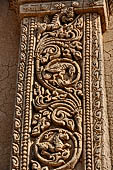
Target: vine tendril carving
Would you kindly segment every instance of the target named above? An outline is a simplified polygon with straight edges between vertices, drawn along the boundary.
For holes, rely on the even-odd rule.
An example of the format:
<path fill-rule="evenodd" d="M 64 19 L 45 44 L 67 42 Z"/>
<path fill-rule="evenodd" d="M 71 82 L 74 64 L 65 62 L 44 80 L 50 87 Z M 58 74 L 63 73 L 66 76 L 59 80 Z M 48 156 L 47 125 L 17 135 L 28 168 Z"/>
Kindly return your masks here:
<path fill-rule="evenodd" d="M 34 88 L 33 99 L 33 110 L 32 121 L 31 130 L 32 128 L 31 136 L 32 142 L 31 151 L 32 153 L 30 167 L 32 170 L 36 169 L 39 170 L 50 170 L 54 169 L 56 170 L 73 169 L 77 162 L 80 157 L 82 149 L 82 68 L 82 47 L 83 25 L 83 16 L 76 16 L 75 12 L 73 7 L 60 6 L 56 5 L 60 12 L 54 15 L 51 20 L 47 15 L 42 23 L 38 22 L 35 27 L 36 35 L 35 62 Z"/>

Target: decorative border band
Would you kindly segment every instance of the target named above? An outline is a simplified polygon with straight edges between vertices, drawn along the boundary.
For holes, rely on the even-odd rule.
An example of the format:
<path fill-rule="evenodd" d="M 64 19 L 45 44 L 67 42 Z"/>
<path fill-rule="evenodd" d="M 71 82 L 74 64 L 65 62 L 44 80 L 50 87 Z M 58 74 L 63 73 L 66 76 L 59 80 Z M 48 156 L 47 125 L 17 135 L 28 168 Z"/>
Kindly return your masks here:
<path fill-rule="evenodd" d="M 91 14 L 89 13 L 88 12 L 85 16 L 85 50 L 84 48 L 85 52 L 85 64 L 84 62 L 85 66 L 84 65 L 85 69 L 85 119 L 86 135 L 85 133 L 86 137 L 86 170 L 92 170 L 92 147 L 91 126 L 91 96 L 90 92 L 91 80 L 91 69 L 90 71 L 91 67 L 90 61 L 91 53 L 91 45 L 90 47 L 91 41 Z"/>
<path fill-rule="evenodd" d="M 28 21 L 30 22 L 29 25 L 29 38 L 28 55 L 27 68 L 26 75 L 27 73 L 26 84 L 25 101 L 25 109 L 24 118 L 23 131 L 22 148 L 22 164 L 21 166 L 22 170 L 27 170 L 28 164 L 28 158 L 29 152 L 28 154 L 29 149 L 28 151 L 29 143 L 29 133 L 30 121 L 29 123 L 30 119 L 30 113 L 31 115 L 30 110 L 31 112 L 30 108 L 31 98 L 30 99 L 31 86 L 32 70 L 33 55 L 34 51 L 33 49 L 34 45 L 34 30 L 35 22 L 35 18 L 32 18 Z"/>
<path fill-rule="evenodd" d="M 14 125 L 13 129 L 14 129 L 13 133 L 12 150 L 12 169 L 19 170 L 20 168 L 20 148 L 21 148 L 20 144 L 22 132 L 22 121 L 23 115 L 24 95 L 25 82 L 26 66 L 27 55 L 28 37 L 28 18 L 27 20 L 23 20 L 26 22 L 22 22 L 21 33 L 21 40 L 20 51 L 20 55 L 18 67 L 17 87 L 16 101 L 15 108 L 15 112 Z"/>

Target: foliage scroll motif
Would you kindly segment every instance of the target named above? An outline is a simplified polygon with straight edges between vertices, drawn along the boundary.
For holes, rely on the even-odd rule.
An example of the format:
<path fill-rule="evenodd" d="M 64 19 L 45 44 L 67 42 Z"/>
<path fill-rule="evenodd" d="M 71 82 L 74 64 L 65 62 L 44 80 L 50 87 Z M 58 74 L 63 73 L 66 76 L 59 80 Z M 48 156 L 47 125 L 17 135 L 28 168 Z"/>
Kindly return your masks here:
<path fill-rule="evenodd" d="M 40 170 L 61 170 L 68 169 L 72 170 L 75 166 L 79 159 L 82 151 L 82 53 L 83 21 L 83 16 L 76 16 L 73 7 L 67 7 L 62 4 L 58 4 L 57 8 L 61 11 L 51 17 L 45 16 L 42 23 L 38 22 L 35 27 L 36 39 L 34 76 L 33 109 L 31 128 L 31 138 L 32 144 L 30 150 L 30 169 L 33 170 L 35 169 Z"/>
<path fill-rule="evenodd" d="M 94 159 L 95 165 L 94 169 L 102 169 L 101 164 L 101 158 L 100 160 L 102 153 L 102 147 L 101 145 L 102 137 L 101 133 L 102 129 L 102 111 L 101 106 L 102 104 L 100 99 L 102 94 L 102 91 L 100 86 L 99 88 L 100 80 L 100 70 L 98 62 L 98 34 L 96 30 L 97 30 L 98 24 L 97 19 L 98 15 L 97 14 L 93 14 L 92 16 L 93 18 L 93 22 L 92 24 L 93 30 L 92 34 L 93 38 L 92 55 L 92 79 L 93 99 L 93 104 L 94 110 L 93 108 L 94 122 L 94 127 L 93 125 L 94 131 L 93 129 L 94 133 L 93 141 L 94 143 Z"/>
<path fill-rule="evenodd" d="M 109 132 L 106 126 L 108 124 L 107 119 L 108 119 L 105 108 L 105 98 L 103 88 L 103 78 L 104 80 L 103 71 L 103 57 L 102 52 L 100 56 L 99 47 L 99 43 L 101 47 L 101 43 L 103 42 L 100 42 L 101 36 L 101 31 L 99 26 L 100 24 L 100 17 L 98 14 L 94 13 L 95 14 L 92 14 L 92 54 L 92 92 L 93 90 L 92 97 L 93 116 L 93 144 L 94 166 L 94 170 L 106 169 L 111 169 L 110 155 L 109 146 Z M 106 141 L 106 137 L 107 135 L 107 139 Z"/>
<path fill-rule="evenodd" d="M 27 42 L 28 26 L 28 20 L 26 19 L 23 23 L 22 21 L 21 38 L 21 46 L 19 62 L 18 71 L 18 77 L 17 88 L 17 92 L 15 108 L 15 117 L 14 130 L 13 135 L 12 152 L 12 168 L 13 170 L 17 170 L 20 169 L 20 143 L 21 137 L 22 125 L 23 109 L 24 93 L 24 89 L 25 73 L 26 66 L 27 50 Z"/>

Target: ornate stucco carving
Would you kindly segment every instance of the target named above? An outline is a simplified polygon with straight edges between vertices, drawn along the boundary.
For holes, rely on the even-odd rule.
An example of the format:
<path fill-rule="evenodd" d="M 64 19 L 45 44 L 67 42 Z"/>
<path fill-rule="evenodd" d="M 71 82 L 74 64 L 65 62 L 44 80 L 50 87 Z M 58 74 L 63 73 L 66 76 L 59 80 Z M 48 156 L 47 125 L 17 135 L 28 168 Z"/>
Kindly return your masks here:
<path fill-rule="evenodd" d="M 12 161 L 12 170 L 63 170 L 76 170 L 80 159 L 83 157 L 83 162 L 84 170 L 106 170 L 111 169 L 109 149 L 109 142 L 105 138 L 105 133 L 109 137 L 108 129 L 104 126 L 104 120 L 107 116 L 105 109 L 105 102 L 103 99 L 104 94 L 103 73 L 102 66 L 103 62 L 102 55 L 102 42 L 101 27 L 107 15 L 105 15 L 105 3 L 101 0 L 99 1 L 87 1 L 79 2 L 75 1 L 51 2 L 39 3 L 28 1 L 25 5 L 23 1 L 18 1 L 18 8 L 20 12 L 21 24 L 21 37 L 20 54 L 18 74 L 17 91 L 14 129 L 13 138 Z M 106 156 L 105 152 L 106 148 L 108 152 Z M 98 8 L 101 12 L 97 13 Z"/>
<path fill-rule="evenodd" d="M 61 12 L 53 16 L 50 22 L 48 17 L 44 18 L 44 23 L 37 23 L 36 30 L 36 49 L 35 53 L 36 61 L 35 65 L 36 69 L 35 68 L 34 86 L 33 107 L 34 107 L 32 119 L 32 129 L 31 134 L 33 142 L 35 155 L 32 161 L 32 168 L 34 165 L 34 161 L 35 159 L 38 167 L 39 162 L 41 163 L 40 168 L 44 166 L 44 165 L 48 167 L 48 169 L 73 169 L 78 161 L 80 157 L 82 149 L 82 84 L 82 73 L 81 64 L 83 56 L 82 55 L 82 50 L 83 22 L 83 17 L 79 16 L 76 18 L 72 7 L 66 8 L 68 7 L 63 8 L 63 3 L 61 7 L 58 4 L 58 8 L 61 8 Z"/>
<path fill-rule="evenodd" d="M 104 86 L 104 63 L 103 58 L 102 39 L 102 35 L 100 25 L 100 16 L 96 14 L 93 14 L 92 17 L 92 61 L 91 59 L 92 67 L 92 109 L 93 115 L 93 135 L 94 161 L 94 168 L 95 170 L 100 169 L 111 169 L 110 154 L 110 150 L 108 149 L 110 145 L 109 142 L 109 132 L 107 127 L 108 121 L 106 107 L 105 87 Z M 107 140 L 106 137 L 106 136 L 108 136 Z"/>
<path fill-rule="evenodd" d="M 9 0 L 10 2 L 10 6 L 16 10 L 16 12 L 20 15 L 20 19 L 21 18 L 29 16 L 39 16 L 44 14 L 45 16 L 45 13 L 55 12 L 57 10 L 55 6 L 55 4 L 59 3 L 59 1 L 39 0 Z M 108 2 L 104 0 L 79 0 L 81 1 L 75 0 L 71 1 L 67 0 L 61 0 L 61 2 L 69 6 L 73 3 L 74 5 L 75 10 L 77 14 L 85 13 L 90 12 L 96 12 L 100 14 L 101 16 L 102 27 L 103 31 L 105 31 L 108 25 L 108 15 L 109 11 L 108 6 Z"/>
<path fill-rule="evenodd" d="M 21 143 L 22 131 L 22 126 L 23 118 L 24 108 L 25 92 L 24 94 L 25 87 L 25 83 L 26 67 L 27 53 L 28 43 L 27 45 L 28 39 L 28 22 L 24 21 L 26 22 L 22 22 L 21 33 L 21 43 L 20 50 L 19 65 L 18 70 L 17 87 L 16 101 L 15 108 L 15 115 L 14 130 L 13 134 L 12 155 L 12 159 L 13 169 L 17 169 L 19 168 L 20 154 Z"/>

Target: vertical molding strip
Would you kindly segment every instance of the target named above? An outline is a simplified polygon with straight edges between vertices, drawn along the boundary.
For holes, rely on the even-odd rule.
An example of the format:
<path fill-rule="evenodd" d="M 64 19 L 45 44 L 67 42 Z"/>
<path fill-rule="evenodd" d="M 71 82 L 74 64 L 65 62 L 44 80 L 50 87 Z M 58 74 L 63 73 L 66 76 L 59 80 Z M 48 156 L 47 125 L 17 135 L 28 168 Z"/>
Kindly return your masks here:
<path fill-rule="evenodd" d="M 93 136 L 94 154 L 94 170 L 101 170 L 102 168 L 101 164 L 102 146 L 102 112 L 103 108 L 101 108 L 102 101 L 101 96 L 101 92 L 102 90 L 100 86 L 100 79 L 101 81 L 100 74 L 101 68 L 99 68 L 99 62 L 100 56 L 99 52 L 101 49 L 100 50 L 100 45 L 98 39 L 99 38 L 98 35 L 99 28 L 98 21 L 99 17 L 97 13 L 93 13 L 95 14 L 92 14 L 92 42 L 93 40 L 92 47 L 92 96 L 93 102 L 92 100 L 93 114 Z"/>
<path fill-rule="evenodd" d="M 16 98 L 15 109 L 14 122 L 13 133 L 12 150 L 12 159 L 11 161 L 12 169 L 17 170 L 21 169 L 20 168 L 20 152 L 21 144 L 20 144 L 22 132 L 22 121 L 23 113 L 24 95 L 25 82 L 26 66 L 27 55 L 28 37 L 28 19 L 26 20 L 22 20 L 21 25 L 21 32 L 20 55 L 18 64 L 17 87 Z"/>
<path fill-rule="evenodd" d="M 97 13 L 93 13 L 92 16 L 92 60 L 91 68 L 92 76 L 92 91 L 91 89 L 92 95 L 92 102 L 93 122 L 93 150 L 94 156 L 93 154 L 94 160 L 94 164 L 93 162 L 94 170 L 106 170 L 111 169 L 110 152 L 109 136 L 108 127 L 108 120 L 106 106 L 105 86 L 104 83 L 104 65 L 103 56 L 102 37 L 101 26 L 100 17 Z"/>
<path fill-rule="evenodd" d="M 91 75 L 90 70 L 90 56 L 91 58 L 90 52 L 91 34 L 90 36 L 91 32 L 91 15 L 92 14 L 88 13 L 86 14 L 85 15 L 85 50 L 84 48 L 85 52 L 85 120 L 86 132 L 85 136 L 86 134 L 86 170 L 92 170 L 92 147 L 91 130 L 91 103 L 90 86 L 91 79 L 90 73 Z"/>
<path fill-rule="evenodd" d="M 33 51 L 34 53 L 33 49 L 34 43 L 34 30 L 35 22 L 35 18 L 30 18 L 29 21 L 30 22 L 29 25 L 30 25 L 29 32 L 29 38 L 28 55 L 27 71 L 26 86 L 25 102 L 25 106 L 24 121 L 23 135 L 22 146 L 22 170 L 27 170 L 28 168 L 28 153 L 29 137 L 29 125 L 30 121 L 29 123 L 30 111 L 30 106 L 31 98 L 30 100 L 31 85 L 32 69 Z"/>

